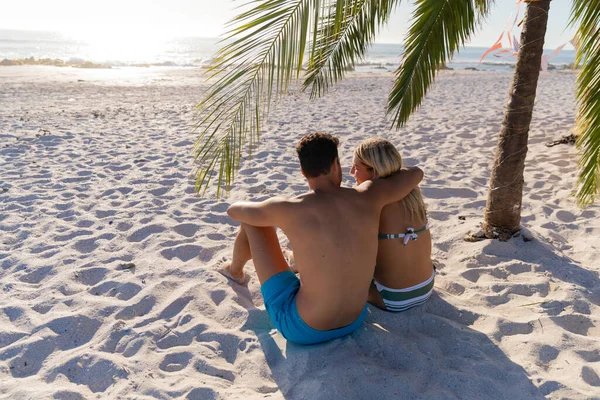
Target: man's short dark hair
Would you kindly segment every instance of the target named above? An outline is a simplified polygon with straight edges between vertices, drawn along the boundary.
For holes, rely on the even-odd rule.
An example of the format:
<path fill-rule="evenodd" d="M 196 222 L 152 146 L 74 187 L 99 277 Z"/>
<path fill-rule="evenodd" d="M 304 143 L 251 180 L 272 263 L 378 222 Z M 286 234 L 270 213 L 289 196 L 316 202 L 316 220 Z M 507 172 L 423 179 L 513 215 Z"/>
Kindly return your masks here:
<path fill-rule="evenodd" d="M 338 138 L 329 134 L 317 132 L 303 136 L 295 147 L 299 158 L 302 171 L 308 177 L 317 177 L 323 174 L 328 174 L 334 161 L 338 156 L 337 148 L 339 144 Z"/>

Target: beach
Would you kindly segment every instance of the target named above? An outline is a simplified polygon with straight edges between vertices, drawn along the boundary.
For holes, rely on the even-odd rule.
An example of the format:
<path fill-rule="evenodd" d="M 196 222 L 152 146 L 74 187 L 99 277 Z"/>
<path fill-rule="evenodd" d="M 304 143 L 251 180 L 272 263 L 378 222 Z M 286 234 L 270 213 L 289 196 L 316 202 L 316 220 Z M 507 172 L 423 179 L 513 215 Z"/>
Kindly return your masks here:
<path fill-rule="evenodd" d="M 388 72 L 351 73 L 323 98 L 313 100 L 294 86 L 271 111 L 261 139 L 262 145 L 243 161 L 230 195 L 216 200 L 214 185 L 201 197 L 194 193 L 193 158 L 195 108 L 208 88 L 201 68 L 137 68 L 83 69 L 42 66 L 0 67 L 0 399 L 357 399 L 402 398 L 471 399 L 600 398 L 600 205 L 578 208 L 575 198 L 578 152 L 571 144 L 548 147 L 544 144 L 568 135 L 575 122 L 575 72 L 554 71 L 540 75 L 526 162 L 521 235 L 506 242 L 463 240 L 482 223 L 492 162 L 512 75 L 509 71 L 442 70 L 422 106 L 401 130 L 392 130 L 384 113 L 394 75 Z M 421 186 L 430 213 L 434 263 L 438 269 L 433 297 L 425 305 L 396 315 L 371 307 L 363 326 L 349 337 L 309 347 L 288 343 L 274 328 L 264 308 L 259 283 L 251 263 L 245 268 L 251 279 L 247 286 L 236 285 L 214 270 L 231 253 L 237 225 L 225 212 L 237 200 L 262 200 L 275 195 L 297 196 L 307 190 L 293 146 L 302 135 L 318 130 L 339 136 L 344 186 L 355 185 L 350 173 L 353 149 L 366 137 L 380 136 L 396 144 L 407 166 L 419 166 L 426 174 Z M 283 248 L 290 246 L 280 231 Z"/>

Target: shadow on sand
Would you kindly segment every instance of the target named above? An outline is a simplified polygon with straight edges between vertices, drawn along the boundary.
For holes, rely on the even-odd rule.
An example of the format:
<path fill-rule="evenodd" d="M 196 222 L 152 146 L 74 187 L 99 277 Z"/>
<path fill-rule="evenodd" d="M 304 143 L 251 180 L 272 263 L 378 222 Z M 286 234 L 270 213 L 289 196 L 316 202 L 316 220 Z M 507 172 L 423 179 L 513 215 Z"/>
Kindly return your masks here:
<path fill-rule="evenodd" d="M 274 379 L 285 399 L 369 399 L 390 397 L 406 399 L 421 398 L 482 398 L 505 399 L 525 398 L 532 399 L 545 397 L 530 380 L 526 371 L 507 357 L 485 334 L 469 328 L 480 316 L 467 311 L 458 309 L 434 293 L 430 301 L 423 306 L 400 314 L 391 314 L 369 306 L 368 317 L 359 330 L 350 336 L 320 345 L 302 346 L 287 342 L 284 349 L 280 348 L 270 333 L 272 326 L 268 327 L 251 317 L 244 328 L 255 331 Z"/>
<path fill-rule="evenodd" d="M 524 231 L 527 235 L 533 237 L 533 241 L 525 242 L 518 237 L 507 242 L 491 241 L 483 248 L 482 252 L 478 257 L 478 263 L 493 273 L 496 266 L 502 264 L 504 269 L 512 275 L 533 271 L 555 282 L 559 281 L 573 285 L 588 301 L 600 307 L 600 278 L 598 272 L 583 268 L 579 262 L 567 256 L 547 239 L 540 235 Z M 556 240 L 567 241 L 555 233 Z"/>

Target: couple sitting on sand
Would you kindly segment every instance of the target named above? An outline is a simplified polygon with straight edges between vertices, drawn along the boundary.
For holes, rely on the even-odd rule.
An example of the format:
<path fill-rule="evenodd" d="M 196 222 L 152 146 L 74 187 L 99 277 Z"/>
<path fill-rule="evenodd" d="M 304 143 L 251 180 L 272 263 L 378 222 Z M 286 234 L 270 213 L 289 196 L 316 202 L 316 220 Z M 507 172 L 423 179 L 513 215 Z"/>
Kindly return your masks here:
<path fill-rule="evenodd" d="M 296 146 L 302 173 L 307 179 L 310 191 L 295 198 L 276 197 L 260 202 L 236 202 L 227 209 L 230 217 L 242 223 L 235 241 L 231 263 L 224 265 L 220 272 L 243 285 L 247 278 L 243 271 L 245 264 L 252 259 L 259 279 L 266 309 L 276 327 L 287 340 L 301 344 L 313 344 L 327 341 L 349 334 L 359 327 L 367 313 L 367 301 L 387 311 L 402 311 L 426 301 L 433 291 L 434 270 L 431 260 L 431 242 L 425 209 L 418 185 L 424 174 L 419 168 L 402 169 L 401 156 L 392 144 L 382 139 L 367 139 L 355 151 L 351 172 L 357 181 L 355 188 L 341 188 L 342 173 L 337 150 L 339 141 L 336 137 L 322 133 L 313 133 L 303 137 Z M 282 252 L 275 227 L 282 229 L 292 246 L 295 265 L 302 281 L 291 270 Z"/>

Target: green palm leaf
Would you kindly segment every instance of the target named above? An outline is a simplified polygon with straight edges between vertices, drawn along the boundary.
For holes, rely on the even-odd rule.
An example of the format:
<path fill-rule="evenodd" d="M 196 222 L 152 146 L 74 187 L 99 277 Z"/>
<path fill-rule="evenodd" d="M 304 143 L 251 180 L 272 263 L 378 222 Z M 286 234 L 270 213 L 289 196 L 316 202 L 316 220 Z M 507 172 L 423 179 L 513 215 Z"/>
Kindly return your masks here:
<path fill-rule="evenodd" d="M 222 189 L 229 190 L 240 164 L 241 157 L 246 149 L 250 154 L 260 138 L 261 121 L 267 117 L 271 101 L 285 91 L 293 78 L 298 79 L 308 47 L 309 61 L 309 71 L 305 86 L 313 85 L 313 95 L 322 93 L 328 85 L 341 78 L 345 69 L 363 56 L 369 44 L 373 41 L 377 28 L 386 22 L 391 12 L 399 0 L 266 0 L 253 2 L 254 8 L 242 13 L 230 22 L 231 29 L 223 40 L 226 44 L 217 54 L 210 70 L 213 83 L 206 97 L 197 107 L 199 114 L 196 129 L 200 130 L 200 135 L 194 147 L 195 161 L 199 166 L 197 171 L 196 190 L 206 189 L 213 178 L 217 180 L 217 198 Z"/>
<path fill-rule="evenodd" d="M 392 124 L 399 128 L 405 124 L 412 112 L 419 107 L 439 68 L 466 42 L 477 26 L 487 14 L 492 0 L 417 0 L 412 22 L 405 44 L 405 51 L 402 63 L 396 73 L 396 79 L 388 100 L 388 115 L 392 115 Z"/>
<path fill-rule="evenodd" d="M 312 85 L 311 97 L 321 96 L 331 85 L 342 79 L 346 71 L 358 60 L 363 58 L 366 51 L 374 39 L 379 28 L 386 23 L 391 13 L 400 2 L 400 0 L 355 0 L 335 4 L 321 19 L 317 29 L 308 66 L 307 76 L 303 85 L 304 89 Z"/>
<path fill-rule="evenodd" d="M 577 82 L 577 100 L 578 104 L 577 117 L 577 129 L 580 134 L 577 145 L 581 151 L 579 185 L 577 196 L 579 204 L 583 206 L 592 203 L 600 191 L 600 0 L 574 0 L 571 16 L 571 25 L 579 24 L 577 35 L 579 42 L 577 53 L 576 63 L 582 65 Z"/>
<path fill-rule="evenodd" d="M 217 198 L 221 189 L 229 190 L 240 164 L 240 159 L 247 145 L 249 154 L 259 139 L 262 115 L 268 115 L 268 107 L 274 94 L 278 95 L 285 91 L 294 74 L 298 77 L 304 58 L 310 21 L 318 19 L 321 0 L 266 0 L 239 15 L 230 22 L 231 29 L 223 40 L 225 44 L 218 53 L 210 69 L 213 83 L 204 99 L 197 107 L 199 114 L 196 127 L 201 133 L 194 147 L 195 161 L 199 166 L 197 173 L 196 190 L 206 189 L 213 178 L 217 176 Z"/>

